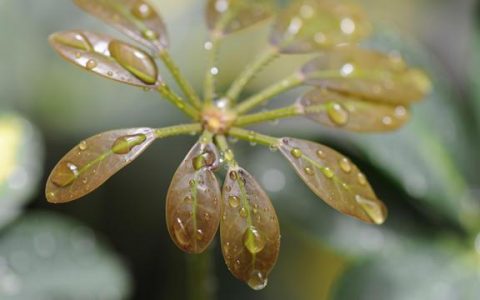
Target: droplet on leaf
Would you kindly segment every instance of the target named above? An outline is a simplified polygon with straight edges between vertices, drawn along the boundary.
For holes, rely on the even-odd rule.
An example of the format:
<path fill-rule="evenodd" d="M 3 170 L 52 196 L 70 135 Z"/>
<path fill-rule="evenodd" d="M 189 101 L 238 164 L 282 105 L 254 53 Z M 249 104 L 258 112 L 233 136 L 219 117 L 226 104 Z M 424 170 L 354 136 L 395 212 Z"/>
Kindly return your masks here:
<path fill-rule="evenodd" d="M 250 253 L 255 254 L 259 253 L 260 252 L 264 249 L 265 245 L 265 240 L 264 238 L 258 230 L 253 226 L 249 226 L 243 235 L 243 239 L 244 245 Z"/>
<path fill-rule="evenodd" d="M 132 151 L 133 148 L 140 145 L 146 141 L 147 140 L 147 136 L 143 134 L 137 134 L 139 135 L 124 136 L 117 139 L 115 141 L 112 146 L 112 149 L 113 153 L 122 155 L 123 154 L 127 154 Z"/>

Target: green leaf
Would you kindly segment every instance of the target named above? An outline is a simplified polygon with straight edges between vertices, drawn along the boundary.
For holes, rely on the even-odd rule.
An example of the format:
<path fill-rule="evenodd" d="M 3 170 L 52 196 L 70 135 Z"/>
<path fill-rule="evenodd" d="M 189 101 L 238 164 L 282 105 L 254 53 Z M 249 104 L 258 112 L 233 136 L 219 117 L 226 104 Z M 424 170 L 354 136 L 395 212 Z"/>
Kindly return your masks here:
<path fill-rule="evenodd" d="M 278 258 L 280 243 L 280 230 L 277 216 L 269 198 L 253 177 L 244 169 L 238 166 L 229 168 L 222 192 L 223 203 L 222 210 L 222 218 L 220 226 L 222 251 L 226 263 L 231 273 L 237 278 L 245 282 L 253 289 L 257 290 L 262 289 L 267 285 L 268 277 Z"/>
<path fill-rule="evenodd" d="M 28 214 L 20 219 L 5 231 L 0 240 L 0 264 L 2 268 L 0 274 L 0 298 L 7 300 L 18 300 L 33 299 L 40 300 L 63 299 L 101 299 L 110 300 L 127 299 L 130 293 L 131 279 L 124 265 L 120 260 L 91 229 L 73 220 L 50 213 L 37 213 Z"/>
<path fill-rule="evenodd" d="M 166 215 L 167 227 L 172 239 L 179 248 L 188 253 L 201 253 L 208 247 L 214 238 L 219 226 L 220 218 L 220 205 L 221 194 L 219 184 L 213 172 L 218 166 L 218 152 L 214 144 L 198 142 L 192 148 L 177 170 L 173 178 L 168 191 L 166 205 Z"/>
<path fill-rule="evenodd" d="M 350 160 L 337 152 L 323 145 L 307 141 L 290 138 L 283 138 L 279 147 L 280 151 L 294 167 L 298 174 L 314 193 L 332 207 L 341 212 L 368 223 L 381 224 L 386 220 L 387 214 L 387 210 L 384 204 L 378 199 L 371 187 L 366 178 Z"/>
<path fill-rule="evenodd" d="M 341 94 L 324 89 L 314 89 L 306 94 L 298 100 L 298 104 L 303 110 L 305 115 L 310 119 L 314 121 L 330 127 L 334 127 L 352 131 L 363 132 L 379 132 L 395 130 L 403 126 L 409 120 L 410 112 L 407 107 L 400 105 L 393 105 L 363 101 L 363 99 L 354 96 Z"/>
<path fill-rule="evenodd" d="M 371 30 L 371 26 L 364 11 L 357 6 L 337 3 L 336 1 L 326 1 L 305 0 L 301 1 L 293 1 L 278 17 L 274 25 L 270 40 L 272 44 L 280 48 L 282 53 L 308 53 L 327 49 L 346 44 L 356 44 L 369 35 Z"/>
<path fill-rule="evenodd" d="M 151 56 L 142 50 L 131 45 L 114 39 L 105 35 L 101 35 L 85 31 L 68 31 L 52 34 L 49 39 L 52 46 L 64 59 L 85 69 L 110 79 L 120 82 L 142 87 L 155 87 L 163 82 L 158 74 L 157 65 Z"/>
<path fill-rule="evenodd" d="M 81 142 L 63 157 L 51 172 L 46 184 L 46 196 L 48 201 L 54 203 L 63 203 L 75 200 L 82 197 L 96 189 L 112 176 L 137 158 L 156 138 L 154 130 L 149 128 L 137 128 L 111 131 L 99 134 Z"/>
<path fill-rule="evenodd" d="M 162 19 L 150 3 L 146 0 L 74 0 L 77 6 L 96 17 L 110 24 L 138 42 L 149 48 L 153 53 L 162 52 L 169 44 L 165 26 Z"/>

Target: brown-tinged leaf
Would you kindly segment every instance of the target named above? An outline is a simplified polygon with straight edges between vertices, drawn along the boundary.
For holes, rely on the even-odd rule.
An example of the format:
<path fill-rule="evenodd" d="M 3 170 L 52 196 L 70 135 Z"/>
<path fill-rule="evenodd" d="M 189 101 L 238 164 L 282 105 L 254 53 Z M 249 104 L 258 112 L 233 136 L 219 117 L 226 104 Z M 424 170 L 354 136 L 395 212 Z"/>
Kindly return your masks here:
<path fill-rule="evenodd" d="M 75 0 L 76 5 L 94 16 L 108 23 L 138 42 L 149 48 L 152 52 L 157 53 L 168 47 L 169 42 L 164 23 L 162 19 L 148 0 Z"/>
<path fill-rule="evenodd" d="M 401 127 L 408 121 L 410 113 L 408 108 L 402 105 L 394 105 L 363 101 L 357 97 L 341 94 L 325 89 L 318 88 L 307 93 L 298 100 L 298 105 L 302 107 L 305 116 L 314 121 L 330 127 L 335 127 L 358 132 L 379 132 L 395 130 Z"/>
<path fill-rule="evenodd" d="M 379 101 L 394 104 L 408 104 L 420 100 L 431 91 L 431 82 L 421 70 L 409 68 L 405 62 L 398 54 L 386 54 L 372 50 L 353 48 L 326 52 L 306 64 L 303 68 L 303 72 L 307 78 L 306 82 L 316 86 L 322 87 L 374 101 Z"/>
<path fill-rule="evenodd" d="M 96 189 L 112 176 L 135 159 L 156 139 L 154 130 L 150 128 L 139 128 L 133 129 L 116 130 L 102 133 L 82 141 L 62 158 L 52 171 L 47 181 L 46 188 L 46 196 L 48 201 L 52 203 L 63 203 L 75 200 L 91 192 Z"/>
<path fill-rule="evenodd" d="M 275 10 L 275 0 L 209 0 L 207 4 L 206 15 L 207 25 L 211 31 L 217 31 L 222 34 L 229 34 L 253 25 L 272 16 Z"/>
<path fill-rule="evenodd" d="M 273 45 L 278 46 L 283 53 L 307 53 L 347 44 L 355 44 L 368 36 L 371 31 L 371 26 L 365 13 L 360 7 L 349 4 L 343 4 L 336 1 L 301 0 L 303 1 L 293 1 L 284 11 L 280 13 L 274 25 L 270 40 Z"/>
<path fill-rule="evenodd" d="M 218 155 L 217 150 L 214 144 L 198 142 L 190 151 L 177 170 L 170 185 L 167 196 L 166 209 L 166 218 L 168 230 L 172 239 L 179 248 L 188 253 L 201 253 L 207 248 L 214 238 L 218 228 L 220 220 L 220 205 L 221 194 L 219 184 L 213 172 L 218 166 Z"/>
<path fill-rule="evenodd" d="M 129 44 L 114 39 L 105 35 L 101 35 L 85 31 L 66 31 L 51 35 L 49 40 L 54 49 L 64 58 L 68 61 L 104 77 L 112 79 L 121 82 L 142 87 L 152 87 L 161 83 L 162 81 L 158 73 L 157 66 L 154 60 L 145 52 Z"/>
<path fill-rule="evenodd" d="M 281 152 L 295 168 L 298 174 L 314 193 L 332 207 L 341 212 L 368 223 L 381 224 L 386 220 L 387 214 L 387 210 L 385 206 L 377 197 L 371 187 L 366 178 L 350 160 L 339 153 L 323 145 L 308 141 L 290 138 L 282 138 L 279 147 Z"/>
<path fill-rule="evenodd" d="M 231 167 L 227 173 L 222 192 L 223 203 L 222 208 L 222 218 L 220 226 L 221 238 L 221 247 L 225 261 L 229 269 L 235 277 L 245 282 L 252 288 L 256 290 L 266 287 L 268 277 L 276 262 L 279 253 L 280 241 L 280 231 L 277 216 L 269 198 L 252 176 L 241 167 Z"/>

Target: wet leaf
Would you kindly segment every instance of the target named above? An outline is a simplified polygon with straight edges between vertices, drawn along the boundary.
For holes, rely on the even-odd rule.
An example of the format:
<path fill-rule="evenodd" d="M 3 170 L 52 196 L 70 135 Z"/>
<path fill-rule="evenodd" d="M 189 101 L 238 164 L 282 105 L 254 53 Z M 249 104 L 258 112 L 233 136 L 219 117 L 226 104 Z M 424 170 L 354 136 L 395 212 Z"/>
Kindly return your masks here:
<path fill-rule="evenodd" d="M 383 203 L 377 198 L 366 178 L 350 160 L 337 152 L 325 146 L 311 142 L 292 138 L 283 138 L 279 148 L 281 152 L 295 168 L 298 174 L 314 193 L 332 207 L 341 212 L 368 223 L 381 224 L 384 222 L 387 216 L 387 210 Z"/>
<path fill-rule="evenodd" d="M 344 95 L 324 89 L 315 89 L 305 95 L 299 99 L 298 105 L 302 107 L 306 116 L 310 119 L 321 124 L 332 127 L 338 127 L 347 130 L 362 132 L 379 132 L 395 130 L 402 126 L 408 121 L 410 113 L 407 107 L 400 105 L 392 105 L 380 103 L 367 102 L 353 96 Z"/>
<path fill-rule="evenodd" d="M 154 53 L 160 52 L 167 48 L 169 44 L 165 26 L 162 19 L 150 3 L 146 0 L 75 0 L 76 5 L 91 14 L 115 27 L 133 39 L 147 47 Z"/>
<path fill-rule="evenodd" d="M 251 26 L 272 16 L 275 8 L 275 0 L 209 0 L 207 4 L 206 13 L 207 25 L 211 31 L 217 31 L 222 34 L 228 34 L 245 28 Z"/>
<path fill-rule="evenodd" d="M 252 289 L 259 290 L 266 286 L 268 277 L 276 262 L 279 253 L 280 239 L 280 231 L 277 216 L 269 198 L 252 176 L 241 167 L 231 167 L 227 173 L 222 192 L 223 203 L 222 208 L 222 218 L 220 226 L 222 250 L 225 261 L 229 269 L 235 277 L 247 283 Z"/>
<path fill-rule="evenodd" d="M 121 82 L 142 87 L 151 87 L 161 83 L 161 79 L 158 73 L 157 66 L 152 57 L 142 50 L 131 45 L 114 39 L 105 35 L 101 35 L 83 31 L 66 31 L 51 35 L 49 40 L 54 49 L 66 60 L 97 74 Z"/>
<path fill-rule="evenodd" d="M 398 54 L 386 54 L 371 50 L 357 48 L 326 52 L 304 65 L 303 72 L 307 78 L 306 83 L 374 101 L 379 101 L 394 104 L 406 104 L 423 99 L 431 90 L 431 84 L 429 78 L 420 70 L 408 67 L 404 60 Z"/>
<path fill-rule="evenodd" d="M 370 34 L 371 26 L 363 10 L 357 6 L 337 3 L 336 1 L 326 1 L 305 0 L 301 1 L 295 1 L 279 15 L 274 25 L 270 40 L 272 44 L 279 47 L 283 53 L 307 53 L 347 44 L 356 44 Z"/>
<path fill-rule="evenodd" d="M 221 194 L 219 184 L 213 172 L 218 166 L 218 154 L 215 146 L 211 143 L 204 144 L 198 141 L 187 155 L 177 170 L 173 178 L 167 194 L 166 211 L 167 228 L 172 239 L 179 248 L 188 253 L 200 253 L 204 251 L 212 241 L 218 229 L 220 218 L 220 204 Z"/>
<path fill-rule="evenodd" d="M 139 128 L 137 129 L 128 129 L 111 131 L 99 134 L 81 142 L 74 148 L 64 156 L 52 171 L 47 181 L 46 188 L 46 196 L 48 201 L 52 203 L 63 203 L 75 200 L 86 195 L 96 189 L 112 176 L 139 156 L 155 139 L 155 134 L 153 129 L 147 128 Z"/>

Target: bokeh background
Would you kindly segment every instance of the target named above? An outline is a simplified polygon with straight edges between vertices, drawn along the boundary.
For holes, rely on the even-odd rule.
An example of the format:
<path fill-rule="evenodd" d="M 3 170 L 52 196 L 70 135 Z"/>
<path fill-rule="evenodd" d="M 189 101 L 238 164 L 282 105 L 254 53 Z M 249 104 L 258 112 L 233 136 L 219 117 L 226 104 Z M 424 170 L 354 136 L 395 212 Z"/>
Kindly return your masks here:
<path fill-rule="evenodd" d="M 376 25 L 376 33 L 365 46 L 401 52 L 411 64 L 424 68 L 432 78 L 435 88 L 428 100 L 413 108 L 414 116 L 409 125 L 394 134 L 356 135 L 325 129 L 307 121 L 299 120 L 268 124 L 257 129 L 273 135 L 292 135 L 325 143 L 346 153 L 365 171 L 378 194 L 389 206 L 390 216 L 385 225 L 380 227 L 365 225 L 337 213 L 313 195 L 278 154 L 239 142 L 234 145 L 242 165 L 253 173 L 271 196 L 280 219 L 282 231 L 282 247 L 278 263 L 265 290 L 255 293 L 227 272 L 216 241 L 212 276 L 207 283 L 217 291 L 217 299 L 256 299 L 317 300 L 326 299 L 413 300 L 467 300 L 480 298 L 480 32 L 480 6 L 473 0 L 357 0 L 368 12 Z M 69 1 L 0 0 L 0 299 L 36 300 L 97 299 L 188 299 L 188 258 L 173 245 L 165 228 L 164 200 L 171 176 L 194 141 L 193 137 L 181 137 L 157 142 L 149 151 L 95 192 L 78 201 L 62 206 L 49 205 L 44 198 L 43 187 L 48 173 L 59 159 L 82 139 L 107 130 L 134 127 L 161 127 L 177 123 L 185 118 L 157 95 L 95 77 L 66 63 L 53 52 L 47 42 L 48 35 L 56 31 L 79 28 L 119 35 L 97 20 L 83 13 Z M 153 0 L 168 23 L 173 56 L 197 88 L 201 87 L 205 56 L 202 46 L 207 36 L 203 21 L 203 0 Z M 221 85 L 225 87 L 262 46 L 269 27 L 264 24 L 237 34 L 228 39 L 222 49 L 220 67 Z M 252 93 L 285 74 L 303 58 L 289 57 L 262 72 L 248 89 Z M 276 103 L 290 103 L 301 92 L 297 90 L 280 98 Z"/>

